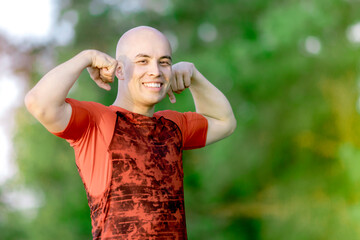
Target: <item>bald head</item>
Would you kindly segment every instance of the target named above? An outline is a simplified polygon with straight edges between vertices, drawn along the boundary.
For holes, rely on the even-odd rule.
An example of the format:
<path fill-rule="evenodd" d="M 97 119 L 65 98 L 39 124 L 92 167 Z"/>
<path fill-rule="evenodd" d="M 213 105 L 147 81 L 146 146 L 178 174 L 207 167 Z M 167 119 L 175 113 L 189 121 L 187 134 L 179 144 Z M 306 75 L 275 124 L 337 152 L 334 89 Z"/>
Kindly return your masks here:
<path fill-rule="evenodd" d="M 171 54 L 171 47 L 169 42 L 165 35 L 158 30 L 154 28 L 146 26 L 140 26 L 131 29 L 123 34 L 121 38 L 119 39 L 116 50 L 116 59 L 120 60 L 121 56 L 125 56 L 129 57 L 133 53 L 145 51 L 149 48 L 149 44 L 154 48 L 159 48 L 167 51 L 170 56 Z"/>

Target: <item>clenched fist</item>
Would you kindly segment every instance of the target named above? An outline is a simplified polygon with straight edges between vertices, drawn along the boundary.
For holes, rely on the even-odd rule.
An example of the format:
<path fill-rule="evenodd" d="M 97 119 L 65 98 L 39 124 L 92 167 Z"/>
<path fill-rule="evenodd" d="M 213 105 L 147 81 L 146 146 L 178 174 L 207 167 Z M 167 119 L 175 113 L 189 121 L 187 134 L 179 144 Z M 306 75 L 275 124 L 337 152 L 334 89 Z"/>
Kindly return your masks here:
<path fill-rule="evenodd" d="M 173 73 L 173 77 L 171 81 L 171 87 L 168 92 L 168 95 L 171 102 L 175 104 L 176 100 L 174 93 L 180 94 L 185 89 L 190 87 L 194 74 L 196 70 L 194 64 L 189 62 L 181 62 L 174 64 L 172 67 Z"/>
<path fill-rule="evenodd" d="M 89 55 L 91 59 L 91 63 L 87 69 L 91 77 L 99 87 L 104 89 L 109 91 L 112 87 L 108 84 L 113 82 L 115 74 L 115 71 L 118 63 L 115 59 L 108 55 L 102 52 L 95 50 L 89 50 Z"/>

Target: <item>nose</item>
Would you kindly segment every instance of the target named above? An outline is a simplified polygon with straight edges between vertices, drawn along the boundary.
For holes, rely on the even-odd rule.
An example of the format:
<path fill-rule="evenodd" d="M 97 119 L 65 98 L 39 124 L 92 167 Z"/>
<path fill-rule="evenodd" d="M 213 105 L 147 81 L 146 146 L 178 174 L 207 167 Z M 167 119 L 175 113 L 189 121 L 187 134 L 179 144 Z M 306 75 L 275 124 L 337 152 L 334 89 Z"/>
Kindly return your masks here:
<path fill-rule="evenodd" d="M 150 76 L 157 77 L 161 76 L 161 72 L 159 64 L 157 62 L 153 62 L 153 63 L 149 65 L 149 68 L 148 73 Z"/>

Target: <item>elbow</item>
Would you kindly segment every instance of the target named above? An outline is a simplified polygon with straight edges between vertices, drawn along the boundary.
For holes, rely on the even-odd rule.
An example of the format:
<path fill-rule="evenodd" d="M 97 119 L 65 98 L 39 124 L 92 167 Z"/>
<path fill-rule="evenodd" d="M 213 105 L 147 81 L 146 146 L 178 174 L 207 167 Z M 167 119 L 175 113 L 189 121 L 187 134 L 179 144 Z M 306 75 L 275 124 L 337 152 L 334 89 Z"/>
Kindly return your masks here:
<path fill-rule="evenodd" d="M 36 101 L 35 99 L 34 92 L 33 94 L 31 90 L 30 92 L 27 93 L 24 99 L 24 103 L 27 109 L 30 113 L 32 113 L 36 105 Z"/>
<path fill-rule="evenodd" d="M 230 136 L 235 130 L 237 126 L 237 122 L 234 116 L 232 116 L 229 120 L 228 125 L 228 129 L 227 133 L 228 135 L 226 136 Z"/>
<path fill-rule="evenodd" d="M 231 116 L 226 120 L 222 122 L 222 134 L 223 138 L 230 137 L 228 136 L 232 135 L 236 128 L 237 124 L 237 122 L 234 116 Z"/>
<path fill-rule="evenodd" d="M 206 143 L 207 145 L 218 141 L 228 137 L 229 136 L 235 131 L 237 124 L 236 120 L 234 116 L 232 116 L 222 120 L 218 120 L 207 117 L 209 123 Z"/>
<path fill-rule="evenodd" d="M 46 111 L 45 111 L 44 107 L 42 107 L 39 101 L 36 96 L 36 95 L 37 94 L 32 91 L 31 91 L 27 93 L 24 99 L 24 102 L 27 109 L 35 118 L 40 119 L 44 115 Z"/>

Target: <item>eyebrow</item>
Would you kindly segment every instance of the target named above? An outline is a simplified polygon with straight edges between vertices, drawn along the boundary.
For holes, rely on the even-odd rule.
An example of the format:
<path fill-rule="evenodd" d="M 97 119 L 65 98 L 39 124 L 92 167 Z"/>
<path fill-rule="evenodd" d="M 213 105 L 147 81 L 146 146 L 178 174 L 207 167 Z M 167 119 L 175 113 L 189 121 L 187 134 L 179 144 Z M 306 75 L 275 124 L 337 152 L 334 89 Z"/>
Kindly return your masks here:
<path fill-rule="evenodd" d="M 171 56 L 165 55 L 167 56 L 162 56 L 161 59 L 164 59 L 165 58 L 170 60 L 171 62 L 172 60 Z"/>
<path fill-rule="evenodd" d="M 134 57 L 137 58 L 143 57 L 146 58 L 152 58 L 148 55 L 144 54 L 139 53 L 141 54 L 138 54 Z M 160 57 L 160 59 L 164 59 L 165 58 L 170 60 L 171 62 L 172 60 L 171 56 L 167 55 L 164 56 Z"/>

